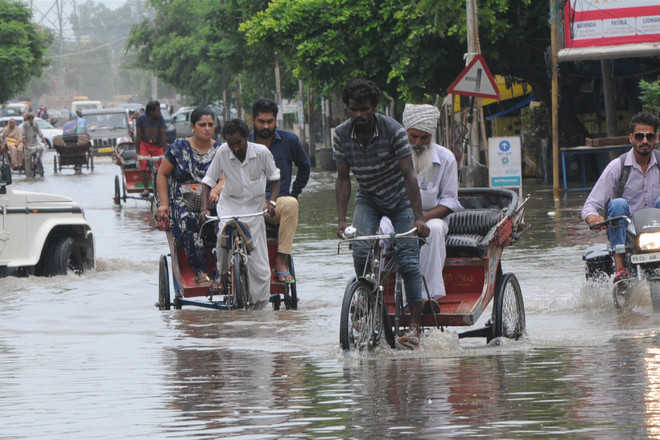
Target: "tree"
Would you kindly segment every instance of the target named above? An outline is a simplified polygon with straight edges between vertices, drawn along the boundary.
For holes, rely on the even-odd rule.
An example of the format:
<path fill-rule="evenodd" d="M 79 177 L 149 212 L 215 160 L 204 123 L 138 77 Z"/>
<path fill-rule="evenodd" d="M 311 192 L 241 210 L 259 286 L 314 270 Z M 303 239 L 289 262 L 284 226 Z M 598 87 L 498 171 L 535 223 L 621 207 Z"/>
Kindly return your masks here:
<path fill-rule="evenodd" d="M 49 42 L 49 35 L 31 22 L 31 11 L 19 1 L 9 0 L 0 0 L 0 39 L 2 46 L 0 53 L 0 102 L 4 102 L 22 91 L 32 76 L 40 76 L 43 68 L 47 62 L 45 55 L 47 46 Z"/>

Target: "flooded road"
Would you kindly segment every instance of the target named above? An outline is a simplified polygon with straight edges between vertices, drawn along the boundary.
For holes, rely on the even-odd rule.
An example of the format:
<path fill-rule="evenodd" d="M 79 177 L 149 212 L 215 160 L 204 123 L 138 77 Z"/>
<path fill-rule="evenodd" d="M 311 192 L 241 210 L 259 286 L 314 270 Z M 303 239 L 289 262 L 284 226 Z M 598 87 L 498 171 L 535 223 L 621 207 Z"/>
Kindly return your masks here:
<path fill-rule="evenodd" d="M 1 439 L 151 439 L 174 438 L 198 439 L 399 438 L 660 438 L 660 317 L 653 316 L 647 291 L 637 292 L 637 307 L 624 314 L 615 313 L 607 287 L 585 285 L 581 255 L 586 245 L 605 240 L 605 235 L 587 231 L 578 218 L 585 194 L 572 194 L 555 206 L 548 188 L 525 188 L 533 194 L 525 217 L 530 228 L 516 245 L 504 251 L 503 270 L 517 274 L 523 291 L 527 316 L 527 337 L 520 341 L 488 345 L 481 339 L 458 341 L 456 328 L 432 332 L 416 353 L 380 348 L 369 354 L 343 354 L 338 345 L 339 316 L 344 287 L 353 270 L 349 252 L 336 253 L 333 174 L 315 172 L 301 199 L 301 218 L 294 250 L 300 302 L 298 311 L 228 312 L 190 308 L 160 312 L 156 309 L 158 257 L 169 252 L 164 233 L 155 229 L 147 202 L 130 201 L 120 209 L 112 208 L 113 180 L 120 169 L 109 161 L 97 160 L 95 173 L 75 177 L 70 169 L 53 176 L 51 152 L 45 159 L 47 175 L 44 181 L 28 182 L 17 176 L 14 188 L 67 194 L 82 205 L 95 234 L 97 268 L 94 272 L 50 278 L 0 278 L 0 410 L 4 416 L 0 429 Z"/>

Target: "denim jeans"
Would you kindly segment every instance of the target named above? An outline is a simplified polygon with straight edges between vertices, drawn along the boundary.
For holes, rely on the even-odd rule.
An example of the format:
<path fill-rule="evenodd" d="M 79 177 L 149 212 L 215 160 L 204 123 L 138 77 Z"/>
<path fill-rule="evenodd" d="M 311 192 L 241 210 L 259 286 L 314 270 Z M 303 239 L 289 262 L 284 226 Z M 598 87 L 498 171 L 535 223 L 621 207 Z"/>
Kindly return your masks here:
<path fill-rule="evenodd" d="M 411 207 L 404 207 L 405 200 L 398 207 L 391 211 L 385 212 L 362 200 L 357 200 L 353 217 L 353 225 L 357 230 L 357 235 L 371 235 L 376 234 L 382 217 L 386 216 L 391 219 L 395 232 L 400 233 L 410 230 L 414 225 L 414 215 Z M 409 302 L 422 301 L 422 281 L 419 263 L 419 242 L 415 239 L 400 239 L 395 242 L 396 259 L 406 290 L 406 296 Z M 353 255 L 355 271 L 358 277 L 363 274 L 365 264 L 370 248 L 370 243 L 366 241 L 355 241 L 353 245 Z"/>
<path fill-rule="evenodd" d="M 607 227 L 608 238 L 610 242 L 611 249 L 615 250 L 616 245 L 626 243 L 626 224 L 625 220 L 619 220 L 616 225 L 611 225 Z M 607 218 L 624 215 L 630 217 L 631 215 L 630 209 L 627 201 L 622 198 L 611 199 L 608 205 L 607 214 Z M 656 201 L 656 208 L 660 208 L 660 197 Z"/>

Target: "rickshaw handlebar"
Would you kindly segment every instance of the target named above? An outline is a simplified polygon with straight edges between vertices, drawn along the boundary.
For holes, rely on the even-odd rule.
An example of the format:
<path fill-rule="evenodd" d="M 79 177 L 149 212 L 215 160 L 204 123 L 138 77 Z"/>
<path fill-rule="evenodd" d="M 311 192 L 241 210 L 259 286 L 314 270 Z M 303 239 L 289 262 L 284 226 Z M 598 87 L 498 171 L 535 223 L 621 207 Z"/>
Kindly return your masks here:
<path fill-rule="evenodd" d="M 164 155 L 154 156 L 148 156 L 138 155 L 137 158 L 137 160 L 142 160 L 152 162 L 156 162 L 160 160 L 165 157 Z"/>
<path fill-rule="evenodd" d="M 254 213 L 225 216 L 206 216 L 207 222 L 214 221 L 221 221 L 241 218 L 254 217 L 262 216 L 269 212 L 267 211 L 269 210 L 265 210 Z"/>

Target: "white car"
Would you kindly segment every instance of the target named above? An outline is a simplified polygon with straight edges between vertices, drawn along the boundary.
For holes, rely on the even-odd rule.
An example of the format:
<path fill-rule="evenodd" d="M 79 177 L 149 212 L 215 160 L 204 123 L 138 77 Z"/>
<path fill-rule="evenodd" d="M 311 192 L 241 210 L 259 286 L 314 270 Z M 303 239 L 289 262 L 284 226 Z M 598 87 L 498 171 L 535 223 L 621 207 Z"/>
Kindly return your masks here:
<path fill-rule="evenodd" d="M 91 228 L 84 215 L 82 208 L 68 197 L 58 195 L 14 190 L 10 187 L 11 181 L 11 173 L 8 166 L 0 164 L 0 276 L 32 274 L 46 276 L 65 274 L 70 270 L 81 273 L 94 267 L 94 240 Z"/>
<path fill-rule="evenodd" d="M 63 129 L 54 127 L 51 123 L 43 119 L 35 117 L 35 121 L 48 144 L 48 148 L 53 148 L 53 138 L 56 136 L 61 136 L 63 133 Z"/>

